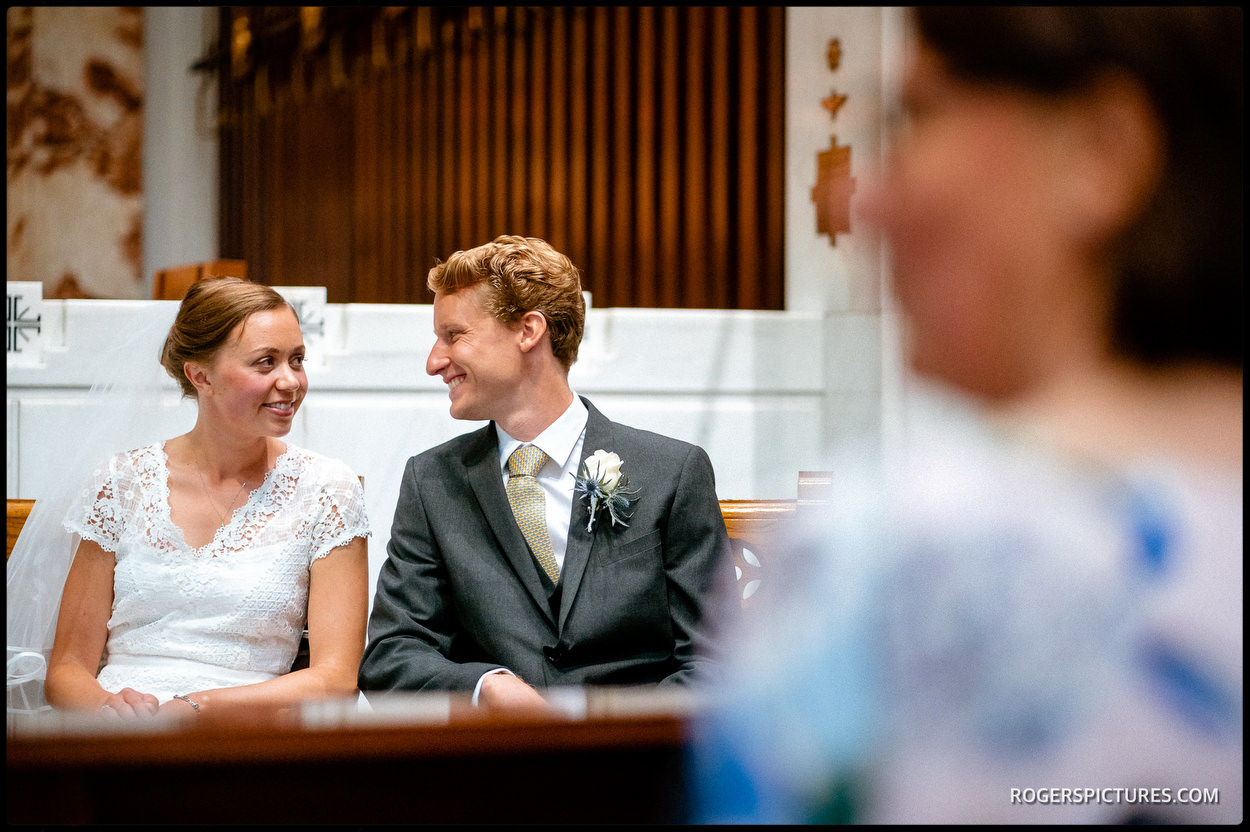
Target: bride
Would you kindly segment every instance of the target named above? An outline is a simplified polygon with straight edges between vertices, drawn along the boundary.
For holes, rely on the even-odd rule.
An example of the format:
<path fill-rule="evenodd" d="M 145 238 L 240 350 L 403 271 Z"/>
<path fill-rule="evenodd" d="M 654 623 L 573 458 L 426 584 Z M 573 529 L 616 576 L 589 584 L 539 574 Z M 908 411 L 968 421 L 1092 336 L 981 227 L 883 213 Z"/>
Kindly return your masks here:
<path fill-rule="evenodd" d="M 304 699 L 353 694 L 364 640 L 367 605 L 367 521 L 360 481 L 343 463 L 283 442 L 307 391 L 302 337 L 294 309 L 271 287 L 234 278 L 216 278 L 195 283 L 182 302 L 161 354 L 161 365 L 197 405 L 196 423 L 187 434 L 116 454 L 99 463 L 63 522 L 77 547 L 64 582 L 46 674 L 45 699 L 56 709 L 92 712 L 106 719 L 136 719 L 163 713 L 228 718 L 259 709 L 281 709 Z M 310 666 L 291 672 L 304 626 L 308 628 Z M 9 610 L 25 600 L 15 595 L 10 574 Z M 14 621 L 11 611 L 9 641 L 12 656 Z M 43 644 L 25 655 L 46 654 Z"/>

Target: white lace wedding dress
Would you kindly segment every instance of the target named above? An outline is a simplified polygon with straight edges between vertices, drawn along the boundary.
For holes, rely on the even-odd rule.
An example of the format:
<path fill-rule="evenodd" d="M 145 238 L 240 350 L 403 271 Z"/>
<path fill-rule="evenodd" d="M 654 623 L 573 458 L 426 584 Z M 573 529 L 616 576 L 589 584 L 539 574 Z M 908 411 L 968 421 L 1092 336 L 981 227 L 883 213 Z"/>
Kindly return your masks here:
<path fill-rule="evenodd" d="M 167 459 L 161 442 L 111 457 L 95 474 L 64 527 L 116 555 L 113 606 L 106 649 L 98 679 L 103 688 L 115 692 L 126 686 L 155 696 L 162 702 L 184 692 L 250 684 L 274 678 L 290 670 L 305 626 L 311 564 L 340 546 L 370 534 L 361 485 L 351 470 L 339 461 L 289 445 L 261 484 L 207 546 L 191 549 L 170 516 Z"/>

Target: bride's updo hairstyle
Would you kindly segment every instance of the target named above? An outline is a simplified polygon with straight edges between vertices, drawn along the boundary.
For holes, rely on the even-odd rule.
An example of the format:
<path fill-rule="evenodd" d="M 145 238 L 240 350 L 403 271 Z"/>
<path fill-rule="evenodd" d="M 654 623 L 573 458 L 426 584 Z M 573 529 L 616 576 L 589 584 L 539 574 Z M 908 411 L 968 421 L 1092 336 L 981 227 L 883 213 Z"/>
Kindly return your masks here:
<path fill-rule="evenodd" d="M 293 307 L 277 292 L 269 286 L 232 277 L 218 277 L 201 280 L 193 284 L 182 301 L 176 319 L 167 336 L 161 354 L 161 363 L 169 375 L 177 381 L 185 397 L 196 398 L 198 394 L 183 370 L 186 362 L 209 363 L 239 325 L 255 313 L 287 307 L 299 318 Z"/>

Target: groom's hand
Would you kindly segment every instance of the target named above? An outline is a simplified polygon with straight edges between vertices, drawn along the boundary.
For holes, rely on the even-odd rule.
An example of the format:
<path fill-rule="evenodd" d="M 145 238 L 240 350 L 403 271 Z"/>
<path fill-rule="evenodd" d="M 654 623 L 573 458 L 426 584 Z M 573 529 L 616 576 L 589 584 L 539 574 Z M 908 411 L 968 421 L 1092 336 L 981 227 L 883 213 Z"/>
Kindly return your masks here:
<path fill-rule="evenodd" d="M 482 685 L 479 696 L 479 706 L 497 710 L 528 711 L 552 709 L 546 701 L 536 690 L 516 676 L 506 673 L 497 673 L 489 676 L 482 680 Z"/>

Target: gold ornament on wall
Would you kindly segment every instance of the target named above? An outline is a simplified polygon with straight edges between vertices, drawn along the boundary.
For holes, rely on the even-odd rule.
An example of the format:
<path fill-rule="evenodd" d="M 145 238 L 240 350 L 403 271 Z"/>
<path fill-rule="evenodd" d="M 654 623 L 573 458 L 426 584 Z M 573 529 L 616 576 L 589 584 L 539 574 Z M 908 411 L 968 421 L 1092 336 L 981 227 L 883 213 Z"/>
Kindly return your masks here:
<path fill-rule="evenodd" d="M 232 75 L 236 79 L 242 78 L 249 71 L 249 54 L 251 46 L 252 36 L 249 26 L 249 19 L 246 11 L 233 18 L 230 50 Z"/>
<path fill-rule="evenodd" d="M 840 108 L 847 101 L 847 96 L 834 93 L 827 97 L 821 101 L 822 106 L 830 113 L 831 118 L 835 118 Z"/>
<path fill-rule="evenodd" d="M 301 7 L 299 16 L 300 22 L 300 51 L 305 54 L 313 53 L 320 48 L 325 38 L 324 17 L 324 9 L 320 7 Z"/>
<path fill-rule="evenodd" d="M 831 72 L 839 70 L 842 53 L 840 39 L 834 38 L 829 41 L 826 50 L 826 58 L 828 66 Z"/>
<path fill-rule="evenodd" d="M 855 179 L 850 176 L 851 147 L 837 145 L 834 135 L 830 149 L 817 153 L 817 181 L 811 192 L 812 199 L 816 206 L 817 233 L 830 235 L 831 244 L 836 245 L 836 233 L 850 233 L 850 201 L 856 187 Z"/>
<path fill-rule="evenodd" d="M 850 176 L 851 166 L 851 147 L 838 145 L 837 135 L 832 135 L 829 149 L 817 153 L 817 180 L 810 194 L 816 208 L 816 226 L 818 234 L 828 234 L 832 245 L 836 245 L 838 233 L 850 233 L 850 201 L 856 186 L 855 179 Z M 828 41 L 825 57 L 830 71 L 837 71 L 840 66 L 842 51 L 840 40 L 835 38 Z M 821 100 L 821 105 L 829 114 L 831 119 L 835 119 L 848 98 L 846 94 L 833 93 Z"/>

